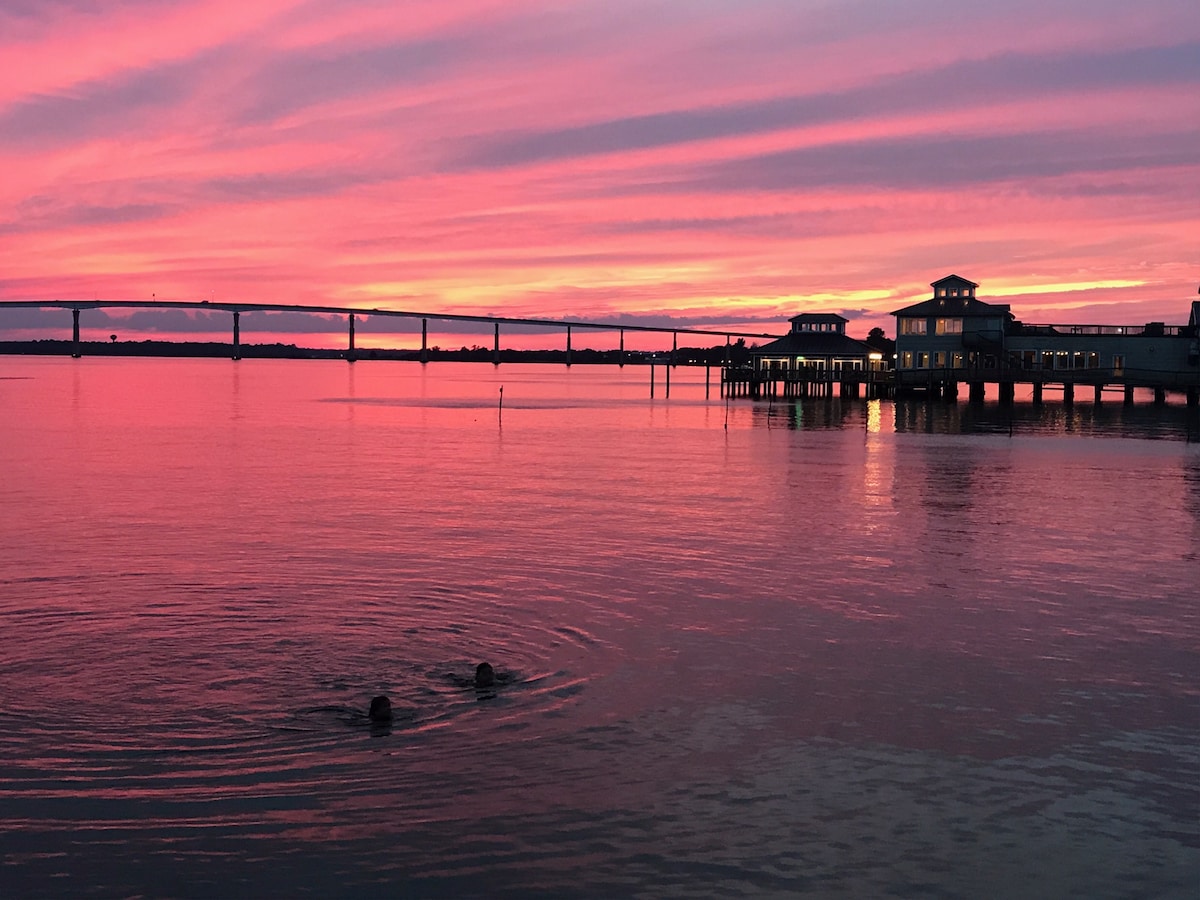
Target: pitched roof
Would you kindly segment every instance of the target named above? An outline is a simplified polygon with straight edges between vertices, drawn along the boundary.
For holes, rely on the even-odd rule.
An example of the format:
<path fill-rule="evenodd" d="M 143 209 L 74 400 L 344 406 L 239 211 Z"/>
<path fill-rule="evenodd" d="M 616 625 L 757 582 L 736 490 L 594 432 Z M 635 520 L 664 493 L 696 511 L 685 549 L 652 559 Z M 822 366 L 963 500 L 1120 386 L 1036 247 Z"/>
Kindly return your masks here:
<path fill-rule="evenodd" d="M 914 317 L 938 315 L 962 317 L 1011 316 L 1010 304 L 990 304 L 973 297 L 935 297 L 892 312 L 891 315 Z"/>
<path fill-rule="evenodd" d="M 969 286 L 973 288 L 979 288 L 978 284 L 955 274 L 950 274 L 930 284 L 935 288 L 944 284 L 953 283 Z"/>
<path fill-rule="evenodd" d="M 837 332 L 794 332 L 760 347 L 750 349 L 751 355 L 823 356 L 839 356 L 844 357 L 865 356 L 877 350 L 864 343 Z"/>

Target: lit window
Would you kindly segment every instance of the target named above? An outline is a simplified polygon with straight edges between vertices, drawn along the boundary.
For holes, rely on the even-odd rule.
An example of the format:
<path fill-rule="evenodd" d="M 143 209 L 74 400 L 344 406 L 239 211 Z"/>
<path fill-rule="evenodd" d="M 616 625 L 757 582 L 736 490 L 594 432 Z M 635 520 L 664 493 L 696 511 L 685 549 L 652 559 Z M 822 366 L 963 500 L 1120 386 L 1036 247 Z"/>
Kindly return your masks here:
<path fill-rule="evenodd" d="M 949 334 L 962 334 L 962 318 L 938 318 L 935 322 L 935 333 L 940 335 Z"/>
<path fill-rule="evenodd" d="M 946 353 L 943 351 L 937 351 L 934 355 L 934 368 L 945 368 L 946 364 Z"/>
<path fill-rule="evenodd" d="M 913 368 L 913 353 L 910 351 L 906 351 L 901 354 L 901 368 Z"/>
<path fill-rule="evenodd" d="M 917 368 L 929 368 L 929 352 L 918 352 L 917 357 Z"/>
<path fill-rule="evenodd" d="M 927 333 L 927 321 L 923 318 L 903 318 L 901 321 L 901 333 L 908 335 L 923 335 Z"/>

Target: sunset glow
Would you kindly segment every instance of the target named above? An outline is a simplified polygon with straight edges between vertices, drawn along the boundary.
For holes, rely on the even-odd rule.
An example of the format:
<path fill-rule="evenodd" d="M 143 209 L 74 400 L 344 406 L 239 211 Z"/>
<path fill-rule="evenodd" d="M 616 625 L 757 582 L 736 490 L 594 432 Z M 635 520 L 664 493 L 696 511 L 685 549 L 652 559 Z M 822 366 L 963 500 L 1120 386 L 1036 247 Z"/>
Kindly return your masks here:
<path fill-rule="evenodd" d="M 937 2 L 758 0 L 600 2 L 297 0 L 12 0 L 0 8 L 0 299 L 169 299 L 375 307 L 469 314 L 637 321 L 668 326 L 782 331 L 799 311 L 839 311 L 859 336 L 876 324 L 893 331 L 888 312 L 929 295 L 928 283 L 952 271 L 980 283 L 980 298 L 1002 298 L 1024 322 L 1184 323 L 1200 277 L 1197 237 L 1200 233 L 1200 7 L 1191 0 L 1065 0 L 946 4 Z M 32 318 L 0 314 L 0 338 L 26 335 Z"/>

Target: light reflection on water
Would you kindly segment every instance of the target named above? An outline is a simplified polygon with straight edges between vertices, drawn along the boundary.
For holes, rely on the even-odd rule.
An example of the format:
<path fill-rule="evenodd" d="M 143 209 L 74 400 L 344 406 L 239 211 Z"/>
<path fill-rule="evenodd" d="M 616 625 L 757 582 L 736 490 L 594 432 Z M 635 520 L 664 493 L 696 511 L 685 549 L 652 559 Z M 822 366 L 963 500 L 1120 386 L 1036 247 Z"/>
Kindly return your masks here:
<path fill-rule="evenodd" d="M 1200 874 L 1197 546 L 1200 541 L 1200 456 L 1193 410 L 1135 405 L 1015 406 L 848 401 L 756 402 L 706 397 L 702 373 L 677 370 L 669 401 L 641 369 L 169 360 L 13 360 L 2 360 L 6 437 L 1 445 L 0 610 L 5 630 L 0 718 L 0 882 L 11 894 L 547 896 L 1189 896 Z M 514 675 L 514 684 L 479 693 L 468 678 L 481 658 Z M 386 691 L 399 713 L 389 728 L 364 723 L 366 700 Z"/>

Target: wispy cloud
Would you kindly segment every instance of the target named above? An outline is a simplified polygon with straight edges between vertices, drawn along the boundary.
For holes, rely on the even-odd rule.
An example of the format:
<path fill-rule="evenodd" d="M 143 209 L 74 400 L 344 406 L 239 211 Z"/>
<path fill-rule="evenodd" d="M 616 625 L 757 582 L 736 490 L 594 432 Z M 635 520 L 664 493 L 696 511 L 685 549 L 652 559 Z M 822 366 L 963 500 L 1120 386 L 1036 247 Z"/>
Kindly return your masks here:
<path fill-rule="evenodd" d="M 659 321 L 769 320 L 816 307 L 851 310 L 866 327 L 949 270 L 1008 291 L 1015 285 L 1133 283 L 1109 292 L 1106 309 L 1133 322 L 1176 302 L 1183 317 L 1193 287 L 1200 179 L 1194 124 L 1200 120 L 1200 9 L 1181 0 L 961 3 L 950 16 L 941 1 L 813 3 L 790 0 L 588 0 L 557 6 L 531 0 L 416 0 L 405 4 L 320 0 L 11 0 L 0 9 L 0 297 L 166 296 L 370 305 L 536 316 L 644 316 Z M 1072 299 L 1031 289 L 1012 296 L 1053 312 Z M 123 318 L 126 327 L 154 328 L 153 319 Z"/>

